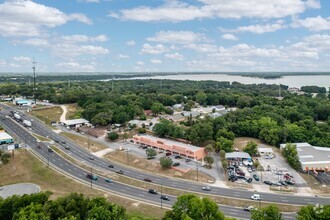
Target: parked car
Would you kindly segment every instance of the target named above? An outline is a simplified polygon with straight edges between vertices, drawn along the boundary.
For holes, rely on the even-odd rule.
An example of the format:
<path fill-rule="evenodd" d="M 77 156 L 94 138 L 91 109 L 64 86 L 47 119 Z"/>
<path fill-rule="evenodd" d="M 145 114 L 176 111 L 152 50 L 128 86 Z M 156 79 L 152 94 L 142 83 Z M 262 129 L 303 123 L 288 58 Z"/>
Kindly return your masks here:
<path fill-rule="evenodd" d="M 251 197 L 252 200 L 260 200 L 261 198 L 259 194 L 253 194 Z"/>
<path fill-rule="evenodd" d="M 181 164 L 178 162 L 175 163 L 174 162 L 172 166 L 175 167 L 179 166 Z"/>
<path fill-rule="evenodd" d="M 168 196 L 164 195 L 163 194 L 160 198 L 160 199 L 168 201 L 170 201 L 170 198 Z"/>
<path fill-rule="evenodd" d="M 250 183 L 254 180 L 252 178 L 248 178 L 247 181 L 249 183 Z"/>
<path fill-rule="evenodd" d="M 85 176 L 88 178 L 96 181 L 97 179 L 98 181 L 98 176 L 97 176 L 93 174 L 89 173 Z"/>
<path fill-rule="evenodd" d="M 268 185 L 272 185 L 272 182 L 268 181 L 263 181 L 264 184 Z"/>
<path fill-rule="evenodd" d="M 272 182 L 272 185 L 277 186 L 282 186 L 282 184 L 278 182 Z"/>
<path fill-rule="evenodd" d="M 109 164 L 108 166 L 109 168 L 113 168 L 115 167 L 111 164 Z"/>
<path fill-rule="evenodd" d="M 116 173 L 119 174 L 123 174 L 125 173 L 121 170 L 117 170 Z"/>
<path fill-rule="evenodd" d="M 187 159 L 184 161 L 189 162 L 192 160 L 190 158 L 185 158 Z"/>
<path fill-rule="evenodd" d="M 284 186 L 287 186 L 289 184 L 285 183 L 285 181 L 279 181 L 280 184 Z"/>
<path fill-rule="evenodd" d="M 169 151 L 168 153 L 167 151 L 166 156 L 168 156 L 172 155 Z"/>
<path fill-rule="evenodd" d="M 251 211 L 255 209 L 254 206 L 245 206 L 244 209 L 244 211 Z"/>
<path fill-rule="evenodd" d="M 295 183 L 295 182 L 288 180 L 286 180 L 285 183 L 289 185 L 294 185 Z"/>
<path fill-rule="evenodd" d="M 158 192 L 154 189 L 149 189 L 148 192 L 152 194 L 158 194 Z"/>
<path fill-rule="evenodd" d="M 109 183 L 112 183 L 113 181 L 111 179 L 107 178 L 104 180 Z"/>
<path fill-rule="evenodd" d="M 238 178 L 234 176 L 235 177 L 231 177 L 230 176 L 229 181 L 234 182 L 238 179 Z"/>
<path fill-rule="evenodd" d="M 148 178 L 144 178 L 144 181 L 148 182 L 152 182 L 152 180 Z"/>
<path fill-rule="evenodd" d="M 207 191 L 211 191 L 210 187 L 208 186 L 204 186 L 203 185 L 202 190 Z"/>
<path fill-rule="evenodd" d="M 175 158 L 176 159 L 181 159 L 181 156 L 180 155 L 176 155 Z"/>
<path fill-rule="evenodd" d="M 260 180 L 258 176 L 255 174 L 253 174 L 253 179 L 254 177 L 255 181 L 259 181 Z"/>

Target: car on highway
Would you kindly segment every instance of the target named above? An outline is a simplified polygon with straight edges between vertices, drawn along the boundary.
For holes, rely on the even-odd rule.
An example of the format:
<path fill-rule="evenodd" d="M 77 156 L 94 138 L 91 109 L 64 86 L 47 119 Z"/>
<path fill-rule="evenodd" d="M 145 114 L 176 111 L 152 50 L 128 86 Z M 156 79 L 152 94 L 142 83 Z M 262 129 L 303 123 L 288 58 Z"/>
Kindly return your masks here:
<path fill-rule="evenodd" d="M 90 156 L 89 158 L 90 160 L 94 160 L 94 157 Z"/>
<path fill-rule="evenodd" d="M 211 191 L 211 188 L 208 186 L 204 186 L 203 185 L 202 190 L 207 191 Z"/>
<path fill-rule="evenodd" d="M 170 201 L 170 198 L 169 197 L 165 195 L 161 195 L 160 199 L 168 201 Z"/>
<path fill-rule="evenodd" d="M 152 180 L 148 178 L 147 178 L 142 179 L 146 182 L 152 182 Z"/>
<path fill-rule="evenodd" d="M 38 145 L 37 148 L 40 149 L 42 148 L 41 145 Z"/>
<path fill-rule="evenodd" d="M 260 180 L 258 176 L 256 175 L 258 174 L 253 174 L 253 177 L 255 181 L 259 181 Z"/>
<path fill-rule="evenodd" d="M 38 143 L 42 142 L 38 139 L 35 141 Z"/>
<path fill-rule="evenodd" d="M 261 198 L 259 194 L 253 194 L 251 197 L 252 200 L 261 200 Z"/>
<path fill-rule="evenodd" d="M 158 192 L 154 189 L 150 189 L 147 191 L 151 194 L 158 194 Z"/>
<path fill-rule="evenodd" d="M 180 165 L 180 163 L 178 162 L 175 163 L 171 166 L 176 167 Z"/>
<path fill-rule="evenodd" d="M 110 164 L 107 166 L 110 168 L 114 168 L 114 165 Z"/>
<path fill-rule="evenodd" d="M 66 142 L 64 141 L 62 141 L 62 144 L 66 144 Z"/>
<path fill-rule="evenodd" d="M 255 209 L 254 206 L 245 206 L 244 209 L 244 211 L 249 211 L 249 212 Z"/>
<path fill-rule="evenodd" d="M 53 140 L 57 143 L 59 143 L 59 141 L 57 140 Z"/>
<path fill-rule="evenodd" d="M 48 152 L 52 153 L 53 151 L 53 149 L 49 147 L 48 148 Z"/>
<path fill-rule="evenodd" d="M 121 170 L 116 170 L 116 173 L 119 174 L 123 174 L 125 173 Z"/>
<path fill-rule="evenodd" d="M 86 177 L 95 181 L 98 180 L 98 176 L 94 175 L 95 174 L 88 173 L 86 176 Z"/>
<path fill-rule="evenodd" d="M 109 183 L 112 183 L 114 181 L 109 178 L 106 178 L 105 181 Z"/>
<path fill-rule="evenodd" d="M 268 181 L 263 181 L 264 184 L 268 185 L 272 185 L 272 182 Z"/>
<path fill-rule="evenodd" d="M 66 145 L 63 147 L 67 150 L 70 150 L 70 146 Z"/>

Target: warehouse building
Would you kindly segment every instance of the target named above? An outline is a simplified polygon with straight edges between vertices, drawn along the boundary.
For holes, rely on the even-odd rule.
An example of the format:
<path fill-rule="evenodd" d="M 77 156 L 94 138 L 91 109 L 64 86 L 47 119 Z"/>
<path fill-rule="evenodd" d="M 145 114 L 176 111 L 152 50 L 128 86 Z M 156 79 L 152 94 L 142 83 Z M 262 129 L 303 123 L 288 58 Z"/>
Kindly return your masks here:
<path fill-rule="evenodd" d="M 318 171 L 329 171 L 330 163 L 330 148 L 313 146 L 307 143 L 294 143 L 292 144 L 296 146 L 298 154 L 302 169 L 305 171 L 311 170 Z M 285 148 L 287 144 L 281 144 L 280 147 L 281 150 Z"/>
<path fill-rule="evenodd" d="M 84 125 L 89 124 L 89 121 L 85 119 L 81 119 L 83 118 L 80 119 L 66 120 L 62 122 L 61 123 L 66 126 L 71 128 L 74 127 L 76 128 Z"/>
<path fill-rule="evenodd" d="M 195 146 L 188 144 L 161 138 L 156 137 L 149 135 L 136 135 L 133 137 L 133 141 L 137 144 L 139 144 L 159 149 L 175 154 L 176 154 L 197 160 L 202 160 L 207 154 L 204 148 Z"/>
<path fill-rule="evenodd" d="M 227 153 L 225 154 L 225 158 L 228 160 L 237 161 L 241 161 L 246 160 L 251 161 L 251 157 L 248 153 L 242 152 L 230 152 L 232 153 Z"/>
<path fill-rule="evenodd" d="M 10 144 L 14 142 L 13 137 L 8 134 L 7 133 L 3 131 L 4 132 L 0 132 L 0 145 L 5 144 Z"/>

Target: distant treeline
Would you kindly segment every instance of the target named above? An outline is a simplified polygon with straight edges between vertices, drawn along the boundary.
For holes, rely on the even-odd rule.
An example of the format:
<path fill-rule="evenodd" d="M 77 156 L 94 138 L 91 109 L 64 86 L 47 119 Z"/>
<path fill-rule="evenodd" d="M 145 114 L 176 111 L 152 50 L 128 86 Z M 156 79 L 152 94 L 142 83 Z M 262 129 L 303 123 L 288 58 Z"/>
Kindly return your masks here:
<path fill-rule="evenodd" d="M 302 86 L 301 89 L 301 91 L 308 93 L 326 93 L 326 88 L 322 87 L 314 86 Z"/>

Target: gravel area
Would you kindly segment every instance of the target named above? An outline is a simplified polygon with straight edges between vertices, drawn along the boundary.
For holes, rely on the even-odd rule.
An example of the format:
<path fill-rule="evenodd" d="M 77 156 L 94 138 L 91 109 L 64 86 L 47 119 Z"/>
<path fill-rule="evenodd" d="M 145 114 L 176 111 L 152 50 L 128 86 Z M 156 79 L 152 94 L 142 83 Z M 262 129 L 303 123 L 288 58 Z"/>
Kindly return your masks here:
<path fill-rule="evenodd" d="M 0 197 L 5 198 L 15 195 L 20 195 L 37 193 L 41 190 L 39 186 L 35 184 L 31 183 L 20 183 L 16 184 L 8 185 L 0 187 Z"/>

